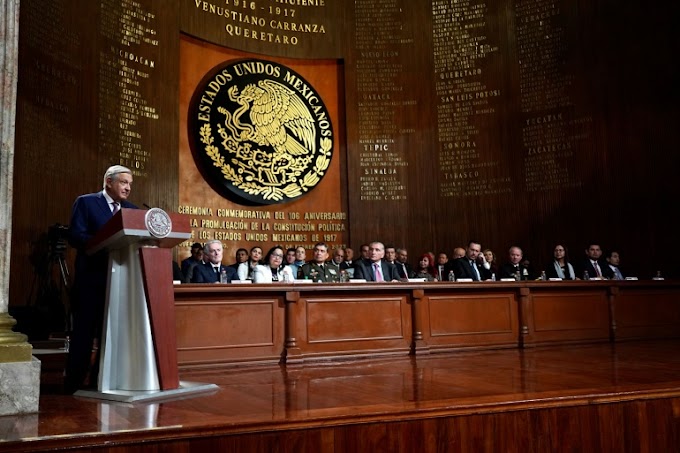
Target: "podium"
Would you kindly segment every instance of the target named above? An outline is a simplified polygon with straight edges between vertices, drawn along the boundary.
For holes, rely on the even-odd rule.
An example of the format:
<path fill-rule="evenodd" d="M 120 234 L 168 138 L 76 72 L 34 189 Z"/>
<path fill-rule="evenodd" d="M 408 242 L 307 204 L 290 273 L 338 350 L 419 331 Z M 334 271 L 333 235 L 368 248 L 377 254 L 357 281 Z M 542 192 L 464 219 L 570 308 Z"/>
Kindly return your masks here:
<path fill-rule="evenodd" d="M 146 210 L 120 209 L 88 243 L 87 254 L 93 254 L 106 249 L 109 256 L 109 268 L 101 348 L 98 386 L 96 391 L 80 390 L 74 395 L 86 397 L 126 402 L 166 399 L 191 393 L 206 392 L 217 389 L 216 385 L 191 382 L 180 382 L 178 373 L 171 248 L 190 237 L 191 233 L 188 216 L 168 213 L 158 208 Z"/>

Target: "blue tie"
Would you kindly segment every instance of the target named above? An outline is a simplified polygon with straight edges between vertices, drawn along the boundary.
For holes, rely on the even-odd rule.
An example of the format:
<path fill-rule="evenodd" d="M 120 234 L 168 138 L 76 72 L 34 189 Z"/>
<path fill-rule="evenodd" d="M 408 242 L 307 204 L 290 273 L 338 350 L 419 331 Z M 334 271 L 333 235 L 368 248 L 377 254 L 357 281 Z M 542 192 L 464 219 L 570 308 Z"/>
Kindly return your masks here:
<path fill-rule="evenodd" d="M 475 265 L 473 261 L 471 259 L 470 264 L 470 265 L 472 272 L 473 280 L 475 281 L 479 281 L 479 276 Z"/>

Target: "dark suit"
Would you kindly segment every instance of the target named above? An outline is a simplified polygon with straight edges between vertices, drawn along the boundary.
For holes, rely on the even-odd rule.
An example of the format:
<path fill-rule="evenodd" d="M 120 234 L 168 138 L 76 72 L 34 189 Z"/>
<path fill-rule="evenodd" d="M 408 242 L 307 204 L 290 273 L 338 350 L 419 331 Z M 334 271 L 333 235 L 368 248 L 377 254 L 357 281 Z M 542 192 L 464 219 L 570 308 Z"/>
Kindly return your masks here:
<path fill-rule="evenodd" d="M 376 281 L 372 261 L 357 260 L 355 264 L 354 279 L 364 279 L 367 281 Z M 399 275 L 395 266 L 385 260 L 381 260 L 381 269 L 384 281 L 399 280 Z"/>
<path fill-rule="evenodd" d="M 577 277 L 583 278 L 584 272 L 588 271 L 589 278 L 597 277 L 597 273 L 590 259 L 586 258 L 580 262 L 578 266 L 576 266 Z M 601 272 L 602 277 L 610 279 L 613 278 L 614 274 L 613 270 L 609 267 L 608 263 L 598 259 L 598 266 Z"/>
<path fill-rule="evenodd" d="M 218 273 L 215 271 L 211 263 L 202 263 L 204 264 L 199 264 L 194 267 L 191 283 L 216 283 L 220 282 L 220 275 L 223 271 L 226 272 L 227 281 L 229 284 L 233 280 L 238 280 L 237 272 L 231 267 L 220 264 Z"/>
<path fill-rule="evenodd" d="M 324 263 L 323 269 L 316 263 L 311 262 L 306 264 L 305 264 L 299 268 L 297 278 L 299 279 L 312 278 L 312 273 L 316 271 L 315 281 L 322 282 L 335 282 L 339 281 L 340 270 L 338 266 L 333 263 L 329 262 Z"/>
<path fill-rule="evenodd" d="M 197 265 L 201 264 L 203 261 L 196 260 L 192 255 L 182 261 L 181 266 L 181 273 L 182 277 L 181 279 L 183 283 L 191 282 L 193 274 L 193 268 Z"/>
<path fill-rule="evenodd" d="M 172 263 L 173 277 L 173 281 L 178 281 L 182 282 L 183 278 L 183 276 L 179 265 L 173 259 Z"/>
<path fill-rule="evenodd" d="M 491 271 L 486 269 L 482 266 L 475 262 L 471 265 L 469 258 L 460 258 L 453 261 L 451 268 L 454 272 L 456 279 L 464 278 L 468 278 L 474 281 L 487 280 L 491 278 Z M 479 273 L 479 279 L 477 276 L 472 267 L 473 265 Z"/>
<path fill-rule="evenodd" d="M 402 263 L 398 261 L 395 261 L 394 265 L 400 278 L 408 278 L 413 277 L 414 273 L 410 264 L 408 263 Z"/>
<path fill-rule="evenodd" d="M 345 270 L 350 268 L 354 268 L 357 261 L 355 260 L 354 260 L 350 263 L 346 262 L 348 261 L 343 261 L 339 266 L 339 267 L 341 270 Z"/>
<path fill-rule="evenodd" d="M 108 273 L 108 253 L 104 250 L 90 256 L 86 254 L 87 243 L 113 216 L 111 208 L 102 192 L 79 196 L 73 205 L 69 231 L 69 244 L 77 250 L 75 265 L 75 280 L 72 293 L 72 304 L 73 326 L 66 372 L 66 390 L 70 392 L 78 389 L 82 384 L 89 370 L 91 353 L 94 339 L 101 340 Z M 130 202 L 122 201 L 121 208 L 138 208 Z M 95 364 L 92 374 L 91 384 L 98 371 L 98 364 Z"/>
<path fill-rule="evenodd" d="M 522 275 L 523 273 L 523 268 L 519 264 L 515 265 L 511 263 L 504 263 L 500 269 L 500 278 L 516 278 L 516 274 L 519 273 L 521 280 L 526 280 L 527 276 Z"/>

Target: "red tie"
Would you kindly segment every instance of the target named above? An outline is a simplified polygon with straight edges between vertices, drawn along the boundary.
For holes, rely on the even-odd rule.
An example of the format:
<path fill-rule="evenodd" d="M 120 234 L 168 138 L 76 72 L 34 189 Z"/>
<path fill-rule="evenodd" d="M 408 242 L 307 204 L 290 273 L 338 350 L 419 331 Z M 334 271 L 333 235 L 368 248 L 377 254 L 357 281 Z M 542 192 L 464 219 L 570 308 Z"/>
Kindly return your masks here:
<path fill-rule="evenodd" d="M 375 278 L 376 282 L 383 282 L 384 280 L 381 271 L 379 263 L 373 263 Z"/>
<path fill-rule="evenodd" d="M 599 268 L 598 264 L 595 260 L 593 263 L 594 270 L 595 268 L 596 275 L 597 277 L 601 277 L 602 275 Z"/>

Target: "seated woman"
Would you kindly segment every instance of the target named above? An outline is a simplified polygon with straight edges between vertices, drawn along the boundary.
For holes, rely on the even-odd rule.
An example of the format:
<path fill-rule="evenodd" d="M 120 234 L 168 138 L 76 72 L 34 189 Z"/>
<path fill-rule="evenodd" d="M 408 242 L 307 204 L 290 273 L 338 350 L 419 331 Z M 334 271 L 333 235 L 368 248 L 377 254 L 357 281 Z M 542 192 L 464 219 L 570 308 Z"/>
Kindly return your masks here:
<path fill-rule="evenodd" d="M 496 257 L 495 253 L 489 249 L 485 249 L 482 253 L 486 261 L 490 266 L 489 270 L 493 274 L 498 278 L 499 276 L 499 266 Z"/>
<path fill-rule="evenodd" d="M 294 278 L 290 267 L 283 264 L 283 260 L 285 252 L 281 246 L 273 246 L 268 252 L 264 259 L 264 264 L 257 265 L 253 272 L 253 283 L 267 283 L 288 281 L 292 281 Z"/>
<path fill-rule="evenodd" d="M 554 258 L 551 263 L 545 270 L 546 276 L 548 278 L 560 278 L 564 280 L 575 280 L 576 278 L 573 266 L 569 263 L 567 251 L 566 247 L 560 244 L 559 244 L 554 247 L 553 256 Z"/>
<path fill-rule="evenodd" d="M 434 281 L 434 276 L 436 271 L 434 267 L 434 261 L 431 253 L 424 253 L 419 259 L 417 268 L 412 272 L 411 278 L 424 278 L 428 281 Z"/>
<path fill-rule="evenodd" d="M 250 250 L 250 255 L 247 261 L 241 263 L 238 268 L 237 272 L 239 280 L 243 281 L 248 280 L 253 280 L 253 274 L 254 270 L 257 265 L 262 264 L 262 251 L 261 247 L 257 246 L 253 246 Z"/>

